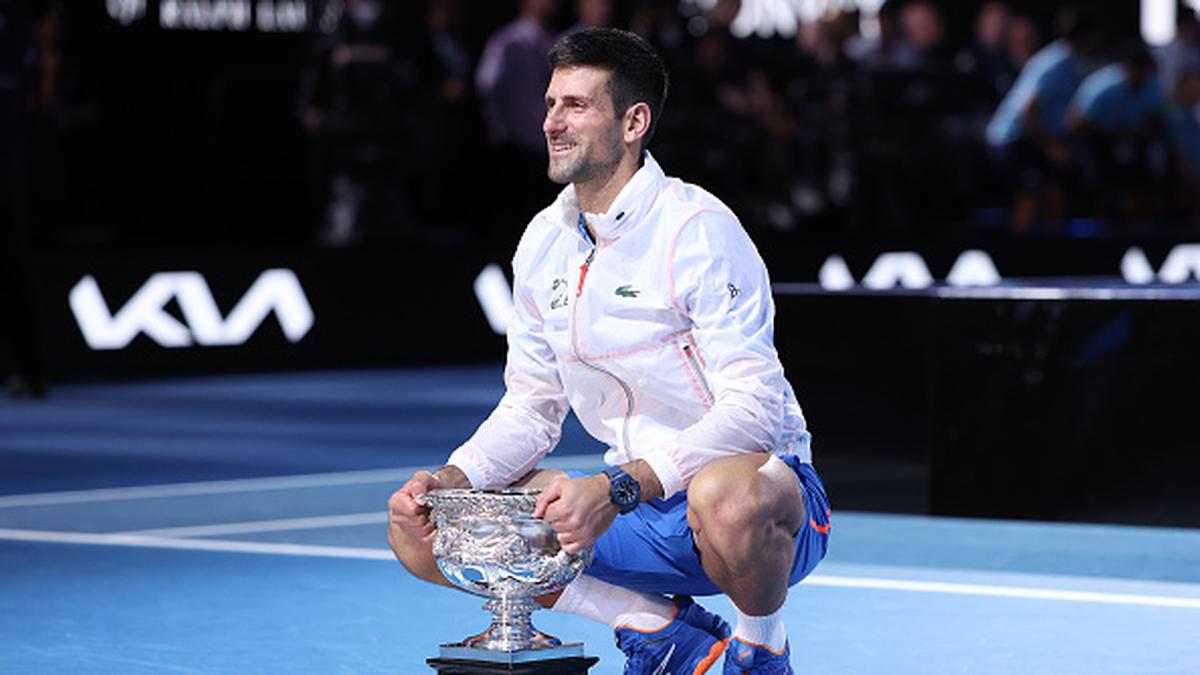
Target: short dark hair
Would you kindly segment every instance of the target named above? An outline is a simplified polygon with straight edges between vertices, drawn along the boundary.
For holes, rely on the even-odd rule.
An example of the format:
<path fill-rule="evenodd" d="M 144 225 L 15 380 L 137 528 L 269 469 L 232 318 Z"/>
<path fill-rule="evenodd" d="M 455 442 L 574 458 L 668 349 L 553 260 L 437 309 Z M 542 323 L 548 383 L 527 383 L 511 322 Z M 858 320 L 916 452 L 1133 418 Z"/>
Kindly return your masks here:
<path fill-rule="evenodd" d="M 591 28 L 567 34 L 558 39 L 548 53 L 550 67 L 589 66 L 608 70 L 611 74 L 607 86 L 618 119 L 637 102 L 645 102 L 651 111 L 650 126 L 642 141 L 642 149 L 646 147 L 653 135 L 666 100 L 669 85 L 667 72 L 663 60 L 653 47 L 635 33 L 613 28 Z"/>

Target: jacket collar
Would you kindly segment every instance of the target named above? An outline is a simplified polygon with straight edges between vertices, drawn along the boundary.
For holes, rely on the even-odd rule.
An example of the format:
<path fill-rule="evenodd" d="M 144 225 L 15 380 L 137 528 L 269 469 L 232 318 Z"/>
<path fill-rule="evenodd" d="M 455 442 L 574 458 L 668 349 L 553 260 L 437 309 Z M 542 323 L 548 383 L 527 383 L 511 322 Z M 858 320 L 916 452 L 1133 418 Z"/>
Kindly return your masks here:
<path fill-rule="evenodd" d="M 646 151 L 642 166 L 621 190 L 606 213 L 600 214 L 586 213 L 586 218 L 597 238 L 597 243 L 602 245 L 614 241 L 640 221 L 666 182 L 666 176 L 654 158 Z M 552 218 L 561 226 L 576 233 L 580 208 L 576 198 L 574 185 L 568 185 L 560 193 L 551 210 Z"/>

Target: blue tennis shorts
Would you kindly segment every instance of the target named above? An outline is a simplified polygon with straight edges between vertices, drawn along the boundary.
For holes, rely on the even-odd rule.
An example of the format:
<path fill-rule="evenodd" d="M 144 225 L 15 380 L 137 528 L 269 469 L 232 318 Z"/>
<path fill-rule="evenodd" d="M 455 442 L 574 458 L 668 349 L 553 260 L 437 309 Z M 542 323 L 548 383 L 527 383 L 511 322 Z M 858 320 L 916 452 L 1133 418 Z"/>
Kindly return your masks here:
<path fill-rule="evenodd" d="M 593 548 L 593 560 L 585 573 L 618 586 L 660 594 L 713 595 L 723 593 L 708 577 L 701 565 L 699 553 L 693 543 L 693 533 L 686 519 L 687 502 L 686 489 L 666 500 L 658 499 L 645 502 L 628 514 L 618 516 L 611 527 L 598 539 Z M 810 573 L 826 554 L 830 525 L 830 509 L 824 486 L 811 464 L 802 462 L 796 456 L 781 456 L 797 476 L 804 498 L 807 521 L 795 537 L 795 557 L 788 585 L 795 585 Z"/>

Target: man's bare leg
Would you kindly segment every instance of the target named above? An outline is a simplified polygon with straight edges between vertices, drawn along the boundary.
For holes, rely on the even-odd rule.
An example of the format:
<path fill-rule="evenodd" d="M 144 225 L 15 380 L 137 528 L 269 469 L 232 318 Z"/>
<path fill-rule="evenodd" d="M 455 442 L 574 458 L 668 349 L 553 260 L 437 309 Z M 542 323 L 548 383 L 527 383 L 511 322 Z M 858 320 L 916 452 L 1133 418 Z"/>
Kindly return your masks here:
<path fill-rule="evenodd" d="M 793 473 L 758 471 L 772 457 L 766 452 L 722 458 L 707 465 L 693 480 L 689 487 L 687 519 L 693 530 L 703 567 L 712 581 L 726 593 L 741 612 L 750 615 L 768 615 L 779 609 L 786 599 L 789 579 L 794 557 L 794 537 L 803 525 L 806 515 L 801 488 Z"/>

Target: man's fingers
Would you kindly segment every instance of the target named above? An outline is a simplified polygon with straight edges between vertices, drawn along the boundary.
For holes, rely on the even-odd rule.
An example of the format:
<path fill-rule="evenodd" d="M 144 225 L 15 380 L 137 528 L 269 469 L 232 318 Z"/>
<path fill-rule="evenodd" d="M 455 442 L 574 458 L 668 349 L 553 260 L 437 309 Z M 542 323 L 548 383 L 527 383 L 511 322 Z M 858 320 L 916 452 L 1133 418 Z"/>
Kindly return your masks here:
<path fill-rule="evenodd" d="M 407 536 L 414 539 L 425 541 L 429 541 L 436 530 L 436 526 L 426 518 L 397 518 L 393 517 L 390 523 L 397 528 Z"/>
<path fill-rule="evenodd" d="M 544 518 L 550 505 L 561 497 L 563 481 L 554 481 L 541 492 L 538 496 L 534 511 L 532 515 L 535 518 Z"/>
<path fill-rule="evenodd" d="M 401 491 L 414 496 L 420 495 L 426 493 L 432 488 L 436 481 L 433 475 L 427 471 L 418 471 L 413 476 L 401 489 Z"/>
<path fill-rule="evenodd" d="M 429 508 L 421 497 L 432 488 L 435 481 L 433 475 L 427 471 L 419 471 L 394 494 L 389 501 L 389 508 L 393 513 L 403 516 L 415 516 L 428 514 Z"/>
<path fill-rule="evenodd" d="M 429 520 L 430 508 L 421 501 L 421 496 L 427 492 L 431 477 L 428 472 L 417 472 L 414 476 L 390 497 L 388 502 L 390 523 L 400 529 L 406 536 L 428 542 L 436 528 Z"/>
<path fill-rule="evenodd" d="M 563 509 L 557 508 L 557 504 L 552 504 L 547 509 L 544 520 L 560 535 L 573 533 L 579 526 L 578 520 L 569 513 L 564 513 Z"/>
<path fill-rule="evenodd" d="M 428 513 L 430 509 L 421 503 L 412 495 L 401 490 L 393 495 L 389 500 L 389 510 L 393 516 L 400 518 L 422 516 Z"/>
<path fill-rule="evenodd" d="M 573 555 L 578 553 L 587 545 L 583 542 L 572 538 L 565 539 L 560 536 L 560 545 L 563 551 Z"/>

